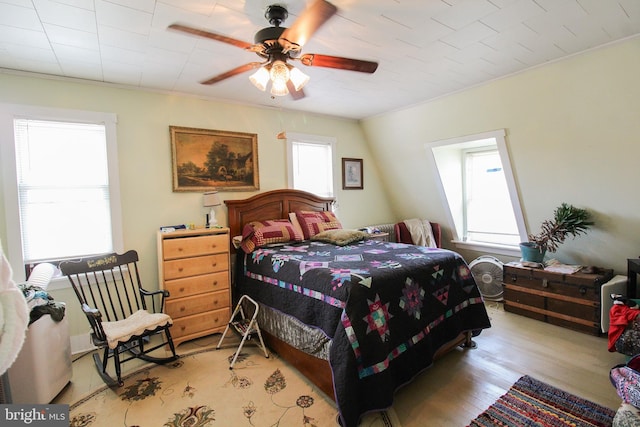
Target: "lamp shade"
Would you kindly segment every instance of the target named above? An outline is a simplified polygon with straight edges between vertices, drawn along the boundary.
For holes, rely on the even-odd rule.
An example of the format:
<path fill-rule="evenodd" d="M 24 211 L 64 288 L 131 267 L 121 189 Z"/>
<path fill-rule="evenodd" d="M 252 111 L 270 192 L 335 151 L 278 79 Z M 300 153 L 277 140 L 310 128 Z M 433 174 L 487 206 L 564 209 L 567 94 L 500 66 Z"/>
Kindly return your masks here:
<path fill-rule="evenodd" d="M 203 198 L 203 206 L 208 207 L 218 206 L 221 205 L 221 202 L 217 191 L 211 191 L 213 192 L 208 192 L 204 193 Z"/>
<path fill-rule="evenodd" d="M 298 91 L 306 85 L 310 79 L 310 77 L 301 71 L 297 68 L 291 66 L 290 73 L 290 79 L 293 84 L 296 91 Z"/>
<path fill-rule="evenodd" d="M 268 70 L 264 66 L 259 68 L 256 72 L 249 77 L 250 81 L 261 91 L 265 91 L 270 77 Z"/>

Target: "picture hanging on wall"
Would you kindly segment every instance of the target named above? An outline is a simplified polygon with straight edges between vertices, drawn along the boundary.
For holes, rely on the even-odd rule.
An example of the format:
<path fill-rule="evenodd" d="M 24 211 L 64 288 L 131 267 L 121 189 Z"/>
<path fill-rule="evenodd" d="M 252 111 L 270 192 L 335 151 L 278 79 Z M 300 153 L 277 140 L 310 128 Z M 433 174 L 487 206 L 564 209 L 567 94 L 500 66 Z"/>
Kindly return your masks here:
<path fill-rule="evenodd" d="M 259 181 L 257 139 L 257 134 L 170 126 L 170 133 L 172 156 L 173 180 L 173 191 L 178 192 L 188 191 L 199 192 L 214 189 L 221 191 L 252 191 L 259 190 Z"/>
<path fill-rule="evenodd" d="M 342 189 L 363 189 L 363 159 L 347 158 L 342 158 Z"/>

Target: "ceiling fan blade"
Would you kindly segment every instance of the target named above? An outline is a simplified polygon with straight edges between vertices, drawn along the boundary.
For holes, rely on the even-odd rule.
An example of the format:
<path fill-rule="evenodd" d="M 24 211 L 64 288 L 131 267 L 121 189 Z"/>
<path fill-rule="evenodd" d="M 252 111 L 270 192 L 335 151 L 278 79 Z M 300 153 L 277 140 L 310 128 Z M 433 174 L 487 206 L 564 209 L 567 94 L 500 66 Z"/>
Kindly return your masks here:
<path fill-rule="evenodd" d="M 289 93 L 294 100 L 298 100 L 304 98 L 305 94 L 302 88 L 300 90 L 296 91 L 294 85 L 291 81 L 292 80 L 288 80 L 287 83 L 287 88 L 289 91 Z"/>
<path fill-rule="evenodd" d="M 378 63 L 369 61 L 318 54 L 302 54 L 299 59 L 305 66 L 312 66 L 332 68 L 348 70 L 367 73 L 374 73 L 378 67 Z"/>
<path fill-rule="evenodd" d="M 337 11 L 336 6 L 324 0 L 315 0 L 312 4 L 307 7 L 290 27 L 284 30 L 279 39 L 279 42 L 285 52 L 292 50 L 299 50 L 321 26 L 333 16 Z"/>
<path fill-rule="evenodd" d="M 242 73 L 258 68 L 264 64 L 260 62 L 254 62 L 246 64 L 240 66 L 221 74 L 200 82 L 201 84 L 206 85 L 210 85 Z"/>
<path fill-rule="evenodd" d="M 172 24 L 167 28 L 174 30 L 198 36 L 211 39 L 229 44 L 244 49 L 250 50 L 254 46 L 249 43 L 209 31 L 191 27 L 180 24 Z"/>

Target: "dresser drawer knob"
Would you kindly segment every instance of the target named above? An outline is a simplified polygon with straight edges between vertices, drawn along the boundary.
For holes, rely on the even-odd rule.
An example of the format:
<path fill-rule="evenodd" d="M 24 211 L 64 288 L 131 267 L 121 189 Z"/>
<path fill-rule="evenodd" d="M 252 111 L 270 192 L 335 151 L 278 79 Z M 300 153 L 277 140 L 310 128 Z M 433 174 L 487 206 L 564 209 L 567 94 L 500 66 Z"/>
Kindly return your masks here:
<path fill-rule="evenodd" d="M 183 270 L 183 268 L 181 267 L 177 269 L 179 270 L 177 271 L 182 272 Z"/>
<path fill-rule="evenodd" d="M 181 312 L 184 312 L 185 311 L 185 307 L 183 306 L 181 306 L 180 309 Z"/>
<path fill-rule="evenodd" d="M 180 330 L 181 328 L 181 331 L 185 331 L 186 330 L 186 326 L 181 326 Z"/>
<path fill-rule="evenodd" d="M 582 295 L 585 295 L 587 292 L 587 288 L 585 286 L 581 286 L 579 289 L 579 293 Z"/>
<path fill-rule="evenodd" d="M 212 284 L 214 287 L 218 285 L 218 281 L 216 280 L 214 280 Z"/>
<path fill-rule="evenodd" d="M 549 286 L 548 279 L 543 279 L 542 283 L 542 287 L 545 288 L 547 288 Z"/>
<path fill-rule="evenodd" d="M 180 293 L 184 292 L 185 290 L 184 286 L 183 288 L 182 286 L 179 290 Z"/>
<path fill-rule="evenodd" d="M 517 280 L 517 276 L 516 275 L 512 275 L 511 277 L 511 281 L 514 282 L 518 281 Z"/>

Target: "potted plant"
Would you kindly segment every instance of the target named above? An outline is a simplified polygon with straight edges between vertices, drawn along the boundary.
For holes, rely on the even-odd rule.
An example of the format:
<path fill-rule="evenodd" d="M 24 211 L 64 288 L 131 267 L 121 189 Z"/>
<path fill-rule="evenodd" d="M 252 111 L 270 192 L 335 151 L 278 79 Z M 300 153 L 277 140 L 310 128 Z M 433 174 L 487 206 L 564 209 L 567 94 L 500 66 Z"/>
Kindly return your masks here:
<path fill-rule="evenodd" d="M 555 252 L 558 248 L 569 236 L 574 237 L 584 233 L 594 224 L 591 220 L 591 215 L 586 209 L 578 208 L 566 203 L 562 203 L 559 207 L 555 209 L 553 219 L 544 221 L 541 226 L 541 231 L 537 234 L 529 234 L 529 242 L 524 242 L 520 244 L 523 261 L 542 263 L 546 251 Z"/>

